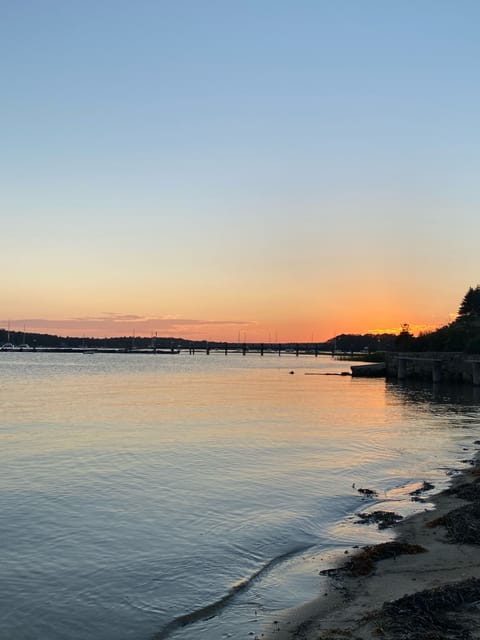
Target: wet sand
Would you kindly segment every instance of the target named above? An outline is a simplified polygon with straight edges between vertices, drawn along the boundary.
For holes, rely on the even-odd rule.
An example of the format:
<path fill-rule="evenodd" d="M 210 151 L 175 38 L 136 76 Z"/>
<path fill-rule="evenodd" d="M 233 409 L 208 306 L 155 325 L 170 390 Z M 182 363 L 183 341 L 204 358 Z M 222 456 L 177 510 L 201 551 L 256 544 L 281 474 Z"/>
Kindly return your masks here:
<path fill-rule="evenodd" d="M 312 601 L 298 608 L 284 612 L 258 637 L 267 640 L 371 640 L 378 637 L 387 640 L 464 640 L 480 638 L 480 462 L 477 456 L 473 466 L 455 477 L 450 488 L 428 499 L 436 506 L 434 510 L 423 511 L 398 522 L 392 529 L 396 539 L 389 546 L 378 545 L 357 551 L 328 573 L 330 577 L 328 590 Z"/>

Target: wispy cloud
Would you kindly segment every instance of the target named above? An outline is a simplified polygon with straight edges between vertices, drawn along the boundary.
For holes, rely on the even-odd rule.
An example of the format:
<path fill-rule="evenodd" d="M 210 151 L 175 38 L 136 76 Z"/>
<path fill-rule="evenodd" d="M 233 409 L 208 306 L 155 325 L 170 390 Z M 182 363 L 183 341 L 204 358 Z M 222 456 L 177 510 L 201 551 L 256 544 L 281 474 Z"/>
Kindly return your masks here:
<path fill-rule="evenodd" d="M 73 320 L 84 321 L 90 322 L 91 321 L 110 321 L 114 322 L 121 321 L 126 321 L 133 322 L 146 319 L 146 317 L 133 314 L 123 314 L 112 312 L 102 312 L 102 314 L 98 316 L 84 316 L 74 317 Z"/>
<path fill-rule="evenodd" d="M 9 321 L 11 330 L 21 331 L 25 325 L 28 332 L 47 332 L 65 335 L 111 336 L 128 335 L 150 335 L 154 332 L 165 335 L 174 335 L 178 337 L 203 335 L 212 330 L 212 334 L 219 330 L 246 330 L 256 326 L 256 322 L 230 319 L 220 320 L 185 318 L 170 316 L 142 316 L 134 314 L 125 314 L 113 312 L 104 312 L 100 315 L 85 316 L 60 319 L 40 318 L 22 318 L 6 320 L 0 320 L 0 325 L 6 327 Z"/>

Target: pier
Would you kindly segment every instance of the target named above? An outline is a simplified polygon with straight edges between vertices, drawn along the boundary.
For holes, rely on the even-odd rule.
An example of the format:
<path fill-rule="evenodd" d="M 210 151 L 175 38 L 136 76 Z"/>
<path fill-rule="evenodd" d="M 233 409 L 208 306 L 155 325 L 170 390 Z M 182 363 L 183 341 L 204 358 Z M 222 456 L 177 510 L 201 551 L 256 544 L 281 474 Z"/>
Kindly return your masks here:
<path fill-rule="evenodd" d="M 266 354 L 276 354 L 280 357 L 283 353 L 297 356 L 304 355 L 312 355 L 316 357 L 320 355 L 334 355 L 331 350 L 322 350 L 318 344 L 304 343 L 281 343 L 277 344 L 269 343 L 235 343 L 211 344 L 207 342 L 200 345 L 196 344 L 183 349 L 191 355 L 198 353 L 203 353 L 209 356 L 211 352 L 217 353 L 221 352 L 225 355 L 242 353 L 243 357 L 249 353 L 263 356 Z"/>
<path fill-rule="evenodd" d="M 283 343 L 277 344 L 255 343 L 212 343 L 206 342 L 200 343 L 196 342 L 188 344 L 175 344 L 168 348 L 161 348 L 157 346 L 145 347 L 137 347 L 130 345 L 123 347 L 104 347 L 87 344 L 80 346 L 16 346 L 12 344 L 0 345 L 0 352 L 11 353 L 76 353 L 129 354 L 159 355 L 163 354 L 167 355 L 185 353 L 194 356 L 198 354 L 208 355 L 221 353 L 225 355 L 238 354 L 245 356 L 249 354 L 262 356 L 267 355 L 293 355 L 297 357 L 304 355 L 317 357 L 321 355 L 339 356 L 330 350 L 322 349 L 319 344 L 301 343 Z M 342 356 L 347 357 L 343 352 Z"/>

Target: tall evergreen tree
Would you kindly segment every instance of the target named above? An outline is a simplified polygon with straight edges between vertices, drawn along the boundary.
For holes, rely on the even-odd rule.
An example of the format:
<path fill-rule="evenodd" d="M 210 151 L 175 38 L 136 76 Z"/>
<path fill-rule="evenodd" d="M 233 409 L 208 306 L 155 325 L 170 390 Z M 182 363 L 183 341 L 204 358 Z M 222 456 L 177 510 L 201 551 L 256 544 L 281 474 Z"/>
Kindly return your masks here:
<path fill-rule="evenodd" d="M 480 315 L 480 285 L 478 285 L 474 288 L 470 287 L 464 297 L 461 303 L 458 313 L 460 317 L 468 317 L 474 315 Z"/>

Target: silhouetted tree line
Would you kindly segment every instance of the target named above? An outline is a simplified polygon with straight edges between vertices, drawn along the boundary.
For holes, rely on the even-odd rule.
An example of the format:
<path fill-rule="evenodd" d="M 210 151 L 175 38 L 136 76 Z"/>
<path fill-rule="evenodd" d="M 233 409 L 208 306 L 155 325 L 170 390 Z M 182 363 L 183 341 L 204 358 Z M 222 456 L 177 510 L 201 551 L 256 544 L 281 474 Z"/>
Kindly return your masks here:
<path fill-rule="evenodd" d="M 474 288 L 470 287 L 461 301 L 456 320 L 449 324 L 442 327 L 435 331 L 422 333 L 416 338 L 408 332 L 403 332 L 397 337 L 396 348 L 400 351 L 435 351 L 440 352 L 447 351 L 462 352 L 480 354 L 480 284 Z"/>
<path fill-rule="evenodd" d="M 325 350 L 330 350 L 343 351 L 347 353 L 352 352 L 358 352 L 367 351 L 371 353 L 379 351 L 387 351 L 394 350 L 396 338 L 395 334 L 383 333 L 385 334 L 365 334 L 361 335 L 353 334 L 343 334 L 339 335 L 325 343 Z"/>
<path fill-rule="evenodd" d="M 245 343 L 226 343 L 221 341 L 190 340 L 174 337 L 134 337 L 130 336 L 103 338 L 69 336 L 65 337 L 51 334 L 9 331 L 9 341 L 18 346 L 25 341 L 30 347 L 37 348 L 86 349 L 116 349 L 126 351 L 130 351 L 134 349 L 148 349 L 154 347 L 161 350 L 180 349 L 205 349 L 209 347 L 213 349 L 224 349 L 227 344 L 230 349 L 242 349 Z M 362 335 L 352 334 L 342 334 L 327 341 L 318 343 L 281 343 L 282 350 L 295 350 L 298 346 L 303 350 L 337 351 L 352 352 L 368 351 L 369 353 L 394 349 L 396 336 L 392 334 L 366 334 Z M 7 333 L 6 329 L 0 329 L 0 344 L 7 342 Z M 259 342 L 246 342 L 247 348 L 259 348 Z M 265 348 L 277 349 L 278 345 L 264 343 Z"/>
<path fill-rule="evenodd" d="M 20 345 L 25 341 L 30 347 L 59 348 L 106 348 L 127 350 L 136 349 L 145 349 L 154 346 L 160 349 L 181 348 L 185 345 L 188 345 L 190 341 L 179 338 L 171 337 L 133 337 L 131 336 L 104 338 L 69 336 L 66 337 L 50 334 L 28 332 L 28 333 L 13 331 L 7 332 L 7 329 L 0 329 L 0 344 L 6 343 L 9 336 L 9 341 L 15 345 Z"/>

